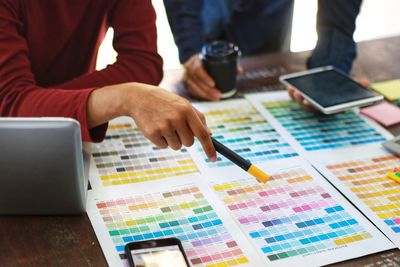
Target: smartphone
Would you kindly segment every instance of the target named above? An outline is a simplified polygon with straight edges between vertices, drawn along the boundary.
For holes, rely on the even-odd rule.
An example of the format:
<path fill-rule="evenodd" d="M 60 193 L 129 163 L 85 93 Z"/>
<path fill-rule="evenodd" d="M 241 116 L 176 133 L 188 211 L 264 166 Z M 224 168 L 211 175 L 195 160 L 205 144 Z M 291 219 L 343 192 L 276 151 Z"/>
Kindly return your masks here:
<path fill-rule="evenodd" d="M 280 81 L 284 84 L 292 87 L 301 93 L 304 97 L 308 101 L 324 114 L 334 114 L 351 108 L 365 106 L 377 103 L 383 101 L 384 97 L 371 89 L 363 87 L 363 86 L 350 78 L 349 76 L 332 66 L 325 66 L 295 73 L 280 76 Z"/>
<path fill-rule="evenodd" d="M 125 248 L 125 252 L 127 256 L 130 266 L 137 267 L 165 267 L 169 266 L 180 267 L 190 267 L 182 245 L 179 239 L 175 238 L 167 238 L 163 239 L 158 239 L 143 241 L 126 243 Z"/>

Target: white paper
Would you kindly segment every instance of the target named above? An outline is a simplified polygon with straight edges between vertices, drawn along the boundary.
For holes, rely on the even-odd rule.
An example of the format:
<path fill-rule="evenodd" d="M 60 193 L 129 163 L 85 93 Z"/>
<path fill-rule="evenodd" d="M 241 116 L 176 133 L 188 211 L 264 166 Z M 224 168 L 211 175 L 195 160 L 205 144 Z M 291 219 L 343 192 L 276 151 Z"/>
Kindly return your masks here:
<path fill-rule="evenodd" d="M 341 206 L 344 210 L 339 213 L 342 217 L 336 219 L 336 221 L 355 219 L 358 227 L 352 226 L 357 230 L 356 234 L 368 232 L 371 236 L 363 240 L 316 250 L 314 252 L 271 261 L 261 251 L 261 245 L 257 245 L 260 240 L 254 240 L 249 235 L 250 229 L 255 230 L 263 226 L 262 222 L 244 225 L 239 222 L 239 217 L 235 217 L 223 200 L 220 193 L 215 190 L 214 186 L 233 182 L 238 180 L 243 182 L 243 186 L 249 185 L 260 186 L 266 190 L 280 190 L 284 187 L 284 183 L 271 180 L 264 185 L 259 183 L 247 173 L 239 173 L 233 168 L 217 169 L 201 175 L 190 175 L 171 178 L 163 180 L 125 186 L 108 188 L 104 190 L 89 191 L 88 214 L 110 266 L 120 266 L 125 262 L 120 259 L 106 225 L 103 221 L 106 215 L 100 215 L 100 209 L 96 207 L 97 203 L 109 200 L 119 200 L 140 195 L 147 200 L 138 203 L 152 203 L 147 199 L 159 200 L 158 194 L 195 186 L 197 187 L 224 225 L 225 229 L 238 245 L 246 258 L 249 262 L 242 266 L 287 266 L 291 265 L 302 266 L 317 266 L 353 258 L 389 249 L 393 246 L 372 224 L 361 215 L 315 171 L 305 162 L 298 159 L 290 164 L 286 161 L 276 162 L 272 165 L 264 164 L 258 166 L 271 175 L 284 172 L 289 174 L 294 170 L 302 169 L 312 177 L 312 181 L 297 184 L 288 191 L 293 192 L 304 190 L 308 190 L 313 186 L 323 193 L 328 193 L 330 197 L 328 203 L 318 204 L 315 196 L 301 197 L 290 205 L 315 205 L 311 211 L 304 212 L 308 222 L 326 213 L 322 208 L 328 208 L 327 204 L 334 206 Z M 243 214 L 252 214 L 257 215 L 256 209 L 265 220 L 274 220 L 295 215 L 293 207 L 281 208 L 273 212 L 263 212 L 259 209 L 261 205 L 255 207 L 242 209 Z M 144 208 L 140 213 L 136 212 L 133 221 L 141 218 L 163 214 L 158 210 L 164 205 L 160 205 L 155 208 Z M 290 199 L 287 194 L 278 195 L 264 200 L 270 205 L 277 205 Z M 294 224 L 301 222 L 297 220 L 286 224 L 287 230 L 275 228 L 273 236 L 288 234 L 293 231 Z M 330 221 L 321 226 L 308 228 L 316 233 L 309 236 L 320 234 L 329 227 L 325 224 L 335 223 L 335 221 Z M 188 259 L 195 258 L 191 253 L 192 247 L 189 243 L 184 241 L 184 248 L 192 256 Z M 159 230 L 154 223 L 143 224 L 149 226 L 152 232 Z M 255 201 L 262 200 L 256 195 L 250 195 L 251 199 Z M 126 209 L 112 214 L 130 214 Z M 263 238 L 270 238 L 272 235 L 267 235 Z M 296 238 L 299 239 L 306 238 L 306 236 Z M 213 250 L 213 246 L 209 246 L 210 250 Z"/>
<path fill-rule="evenodd" d="M 241 266 L 261 266 L 260 259 L 247 240 L 230 218 L 212 191 L 201 182 L 201 177 L 197 175 L 184 175 L 178 177 L 138 184 L 89 191 L 87 212 L 107 260 L 109 266 L 126 266 L 127 261 L 121 259 L 115 245 L 122 245 L 128 242 L 120 239 L 121 236 L 127 238 L 142 234 L 157 233 L 161 231 L 182 229 L 183 233 L 179 232 L 172 234 L 160 236 L 152 236 L 144 239 L 170 237 L 174 236 L 179 238 L 186 235 L 196 234 L 198 235 L 181 241 L 192 266 L 203 266 L 214 263 L 229 262 L 230 260 L 244 262 Z M 198 193 L 188 193 L 181 196 L 163 197 L 162 193 L 179 191 L 188 188 L 198 188 L 203 196 L 199 199 L 208 203 L 203 206 L 212 206 L 212 211 L 201 213 L 197 216 L 207 214 L 207 218 L 196 222 L 188 222 L 173 226 L 162 228 L 158 223 L 163 223 L 184 220 L 190 217 L 197 217 L 192 210 L 200 207 L 183 208 L 169 212 L 164 212 L 159 208 L 173 207 L 177 204 L 191 203 L 194 199 L 193 195 Z M 110 220 L 105 212 L 109 212 L 114 215 L 113 220 L 122 222 L 135 221 L 145 218 L 149 218 L 167 214 L 173 214 L 174 219 L 168 218 L 162 219 L 161 221 L 136 224 L 129 226 L 118 226 L 117 229 L 136 229 L 140 227 L 150 227 L 140 232 L 124 234 L 120 233 L 115 236 L 115 243 L 109 232 L 113 227 L 107 228 L 105 220 Z M 139 197 L 140 200 L 127 204 L 118 204 L 116 209 L 106 208 L 101 209 L 95 205 L 112 200 L 125 200 Z M 216 220 L 221 220 L 222 224 L 204 227 L 204 229 L 194 229 L 195 225 L 211 222 Z M 191 260 L 209 256 L 222 258 L 208 260 L 199 264 L 192 264 Z M 126 207 L 145 204 L 149 205 L 139 210 L 130 211 Z M 233 253 L 238 249 L 242 252 L 238 255 L 220 256 L 224 253 Z M 192 245 L 191 242 L 209 242 L 205 245 Z M 204 236 L 200 233 L 205 231 L 217 231 Z M 237 242 L 235 246 L 228 248 L 226 243 Z M 224 239 L 211 242 L 210 238 L 220 238 Z M 141 240 L 128 240 L 132 242 Z M 151 206 L 154 202 L 157 206 Z M 194 255 L 199 252 L 202 255 Z"/>
<path fill-rule="evenodd" d="M 163 179 L 174 176 L 198 172 L 197 166 L 193 161 L 189 153 L 185 147 L 178 151 L 175 151 L 169 148 L 165 149 L 159 149 L 142 135 L 143 134 L 137 129 L 133 120 L 128 117 L 121 117 L 111 121 L 106 135 L 106 139 L 101 143 L 92 145 L 92 152 L 89 176 L 92 188 L 99 188 L 122 185 L 132 183 L 138 183 L 155 180 Z"/>
<path fill-rule="evenodd" d="M 379 125 L 358 113 L 358 109 L 335 115 L 324 116 L 322 115 L 317 116 L 301 110 L 300 106 L 296 103 L 290 100 L 287 92 L 270 92 L 266 93 L 250 94 L 245 96 L 257 109 L 293 147 L 300 155 L 308 159 L 311 156 L 317 157 L 321 155 L 343 154 L 347 149 L 355 147 L 365 147 L 372 146 L 385 140 L 392 138 L 391 134 Z M 291 114 L 287 108 L 283 109 L 281 114 L 279 108 L 275 108 L 273 111 L 265 107 L 262 103 L 270 103 L 270 105 L 277 102 L 292 103 L 293 110 Z M 298 114 L 299 118 L 309 117 L 309 119 L 294 120 L 294 116 Z M 276 116 L 287 115 L 291 119 L 277 118 Z M 323 120 L 328 120 L 332 122 L 324 123 Z M 271 112 L 276 112 L 275 117 Z M 321 123 L 316 121 L 321 119 Z"/>
<path fill-rule="evenodd" d="M 360 148 L 353 148 L 351 152 L 344 155 L 333 155 L 322 157 L 315 157 L 311 159 L 313 163 L 332 184 L 337 188 L 379 228 L 399 249 L 400 247 L 400 185 L 386 177 L 386 172 L 390 171 L 394 168 L 400 166 L 400 160 L 385 150 L 379 145 Z M 380 196 L 376 196 L 372 195 L 366 198 L 359 198 L 358 194 L 364 195 L 369 193 L 373 194 L 377 192 L 387 192 Z M 348 181 L 339 179 L 341 176 L 354 175 L 354 179 Z M 344 166 L 332 169 L 327 168 L 328 165 L 336 165 L 339 164 L 347 164 Z M 374 163 L 372 159 L 377 160 L 383 157 L 390 157 L 394 159 L 380 161 Z M 386 210 L 378 208 L 381 206 L 386 207 L 391 204 L 395 206 Z M 389 214 L 386 218 L 378 217 L 380 213 Z M 389 212 L 397 213 L 397 215 L 390 215 Z M 393 225 L 388 225 L 385 220 L 389 221 Z M 392 229 L 396 227 L 398 233 Z M 353 169 L 350 173 L 347 169 Z M 357 188 L 363 191 L 357 192 Z M 372 210 L 372 208 L 377 209 L 379 210 Z"/>
<path fill-rule="evenodd" d="M 265 263 L 264 266 L 319 266 L 354 258 L 393 248 L 393 244 L 346 200 L 319 174 L 307 163 L 299 159 L 293 159 L 291 163 L 278 161 L 273 164 L 262 163 L 257 166 L 274 177 L 278 172 L 290 177 L 295 172 L 305 173 L 313 178 L 311 180 L 296 182 L 291 186 L 283 179 L 272 180 L 264 184 L 259 183 L 248 174 L 239 174 L 231 168 L 227 169 L 216 169 L 214 174 L 216 178 L 208 179 L 214 190 L 221 200 L 225 201 L 236 200 L 229 204 L 225 204 L 226 209 L 230 212 L 232 218 L 251 242 Z M 371 237 L 360 241 L 352 242 L 341 245 L 333 245 L 334 237 L 324 242 L 318 241 L 312 244 L 318 247 L 321 243 L 328 244 L 326 248 L 320 248 L 313 252 L 298 255 L 276 260 L 269 260 L 268 256 L 288 251 L 308 248 L 310 244 L 299 245 L 299 240 L 310 237 L 342 230 L 350 231 L 357 229 L 353 235 L 358 234 L 364 231 L 370 233 Z M 278 242 L 267 243 L 264 238 L 270 238 L 298 233 L 300 231 L 312 230 L 314 233 Z M 329 224 L 356 219 L 359 224 L 331 230 Z M 324 217 L 325 223 L 299 229 L 295 224 L 301 222 L 315 220 Z M 289 246 L 284 249 L 263 253 L 261 247 L 273 247 L 274 245 Z M 259 238 L 251 238 L 250 232 L 262 232 L 267 229 L 271 229 L 269 233 Z M 326 213 L 325 208 L 332 208 L 332 206 L 341 206 L 344 210 L 330 214 Z M 214 188 L 223 185 L 231 186 L 239 181 L 239 185 L 234 186 L 222 193 Z M 292 218 L 290 222 L 279 223 L 275 226 L 263 226 L 262 222 L 266 223 L 281 220 L 286 220 Z M 237 193 L 236 189 L 251 190 L 255 185 L 263 188 L 245 193 Z M 311 210 L 296 212 L 293 208 L 310 205 Z M 309 195 L 299 196 L 290 195 L 308 191 Z M 260 210 L 262 206 L 274 207 L 269 210 Z M 269 195 L 260 195 L 264 192 L 273 192 Z M 352 235 L 348 233 L 342 236 L 337 239 Z M 236 205 L 231 210 L 228 205 Z M 335 217 L 339 217 L 332 221 L 328 221 Z M 317 190 L 310 194 L 310 190 Z M 322 193 L 327 199 L 322 198 Z"/>
<path fill-rule="evenodd" d="M 100 171 L 99 166 L 102 162 L 92 160 L 90 180 L 94 190 L 89 191 L 88 204 L 88 215 L 110 266 L 121 266 L 127 263 L 119 257 L 116 245 L 138 240 L 137 228 L 147 235 L 141 238 L 160 238 L 165 236 L 155 236 L 162 226 L 152 221 L 137 224 L 142 217 L 156 217 L 166 213 L 160 209 L 172 203 L 164 202 L 155 206 L 151 203 L 162 200 L 162 193 L 191 188 L 197 188 L 216 217 L 207 219 L 221 220 L 222 224 L 216 226 L 223 237 L 238 244 L 226 250 L 240 249 L 240 254 L 230 257 L 218 255 L 223 249 L 222 241 L 214 240 L 206 249 L 197 243 L 192 242 L 209 238 L 204 236 L 182 241 L 190 260 L 197 258 L 195 244 L 199 245 L 204 262 L 195 266 L 213 262 L 231 260 L 244 262 L 244 266 L 319 266 L 345 260 L 393 248 L 393 244 L 377 229 L 300 156 L 319 167 L 335 185 L 388 235 L 385 225 L 377 223 L 374 214 L 370 212 L 324 169 L 324 161 L 343 159 L 343 155 L 351 155 L 355 159 L 365 156 L 362 151 L 378 147 L 376 143 L 310 151 L 306 150 L 272 114 L 261 105 L 266 101 L 285 101 L 289 99 L 285 92 L 249 95 L 247 100 L 232 100 L 215 103 L 198 103 L 193 105 L 205 114 L 214 137 L 272 176 L 282 173 L 293 178 L 297 175 L 305 175 L 313 178 L 293 184 L 297 186 L 287 186 L 285 179 L 271 180 L 264 185 L 259 183 L 246 172 L 223 158 L 216 165 L 207 162 L 198 142 L 186 152 L 177 153 L 196 167 L 189 170 L 201 173 L 186 175 L 184 169 L 175 174 L 175 169 L 150 175 L 152 179 L 134 180 L 116 185 L 105 185 L 101 175 L 115 175 L 115 170 Z M 172 150 L 158 150 L 149 156 L 146 151 L 140 149 L 140 141 L 134 133 L 135 149 L 127 148 L 116 142 L 98 147 L 97 153 L 115 149 L 112 167 L 121 167 L 123 160 L 118 158 L 124 153 L 134 157 L 141 153 L 148 160 L 156 158 L 162 160 L 155 169 L 164 167 L 168 161 L 176 156 Z M 258 195 L 254 191 L 246 197 L 257 204 L 248 207 L 233 197 L 225 190 L 215 190 L 219 186 L 233 183 L 240 180 L 236 187 L 257 186 L 262 188 Z M 141 211 L 127 209 L 125 204 L 117 205 L 119 211 L 100 208 L 96 204 L 117 200 L 141 197 L 139 204 L 146 204 Z M 259 231 L 270 226 L 271 221 L 289 217 L 294 220 L 281 223 L 285 228 L 276 227 L 273 223 L 272 232 L 263 232 L 263 238 L 249 236 L 251 231 Z M 194 210 L 183 206 L 182 210 L 173 210 L 175 216 L 180 220 L 193 215 Z M 378 132 L 384 138 L 391 136 L 385 130 L 365 119 L 366 127 Z M 349 232 L 327 238 L 324 233 L 336 231 L 336 226 Z M 183 225 L 183 232 L 190 234 L 199 230 L 193 228 L 194 222 Z M 134 126 L 133 121 L 127 117 L 112 121 L 111 125 L 128 123 Z M 239 213 L 230 209 L 228 201 L 236 201 L 241 204 Z M 135 229 L 128 233 L 113 232 L 113 237 L 110 232 L 112 227 Z M 258 215 L 263 221 L 244 221 L 243 216 Z M 316 226 L 301 224 L 325 216 L 327 221 L 317 220 Z M 134 223 L 128 227 L 120 224 L 127 218 Z M 262 190 L 279 193 L 270 195 L 260 195 Z M 351 243 L 347 237 L 353 235 L 360 239 Z M 303 229 L 307 231 L 301 236 L 292 236 Z M 295 254 L 284 254 L 291 249 L 297 251 Z M 331 210 L 332 206 L 341 206 L 339 210 Z M 276 246 L 271 252 L 264 247 Z M 206 258 L 205 254 L 214 255 L 214 259 Z M 194 194 L 187 194 L 188 199 L 193 199 Z M 176 163 L 172 159 L 171 167 L 176 167 Z M 273 204 L 273 211 L 260 209 L 267 209 Z M 178 232 L 172 236 L 179 236 L 184 233 Z M 114 214 L 107 217 L 104 212 Z M 161 222 L 174 220 L 165 218 Z M 144 170 L 153 169 L 140 166 Z M 331 211 L 335 216 L 329 218 Z M 286 206 L 279 206 L 286 201 Z M 296 217 L 297 212 L 303 214 Z M 321 191 L 320 195 L 315 193 Z"/>
<path fill-rule="evenodd" d="M 263 162 L 271 162 L 282 159 L 290 159 L 298 156 L 297 152 L 292 149 L 289 144 L 255 108 L 246 99 L 239 99 L 237 100 L 230 100 L 217 103 L 195 103 L 194 106 L 206 116 L 208 126 L 212 132 L 215 139 L 222 143 L 245 159 L 251 161 L 254 165 Z M 196 163 L 202 171 L 236 166 L 226 158 L 219 154 L 217 163 L 210 163 L 207 159 L 201 147 L 200 143 L 196 141 L 194 146 L 189 150 Z"/>

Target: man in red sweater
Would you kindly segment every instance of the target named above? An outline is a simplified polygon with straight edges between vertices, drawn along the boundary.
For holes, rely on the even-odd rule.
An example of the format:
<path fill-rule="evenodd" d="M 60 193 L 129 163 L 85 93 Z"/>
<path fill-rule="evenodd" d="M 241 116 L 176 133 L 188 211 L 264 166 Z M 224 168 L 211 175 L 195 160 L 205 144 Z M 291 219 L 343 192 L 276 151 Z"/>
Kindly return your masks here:
<path fill-rule="evenodd" d="M 87 141 L 101 141 L 104 137 L 108 121 L 116 117 L 125 115 L 132 117 L 143 134 L 159 147 L 164 148 L 168 146 L 178 150 L 182 145 L 191 146 L 195 136 L 200 140 L 210 160 L 215 161 L 216 156 L 203 115 L 191 106 L 189 102 L 172 93 L 155 86 L 162 79 L 162 60 L 157 53 L 156 40 L 155 13 L 150 0 L 67 0 L 63 1 L 47 0 L 0 0 L 0 116 L 30 117 L 54 116 L 75 118 L 80 122 L 83 139 Z M 115 34 L 113 44 L 118 54 L 117 62 L 100 71 L 95 71 L 95 63 L 98 49 L 108 27 L 112 27 Z"/>

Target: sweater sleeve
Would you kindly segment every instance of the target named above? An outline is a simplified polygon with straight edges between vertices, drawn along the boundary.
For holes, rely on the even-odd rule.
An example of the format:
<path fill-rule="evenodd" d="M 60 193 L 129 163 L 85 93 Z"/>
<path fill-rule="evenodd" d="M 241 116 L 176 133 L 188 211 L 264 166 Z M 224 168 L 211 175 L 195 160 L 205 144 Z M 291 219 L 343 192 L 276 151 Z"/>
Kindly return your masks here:
<path fill-rule="evenodd" d="M 108 25 L 114 29 L 114 33 L 113 46 L 117 53 L 117 59 L 115 63 L 106 67 L 105 69 L 80 76 L 72 80 L 61 84 L 60 87 L 70 89 L 88 87 L 97 87 L 128 82 L 139 82 L 149 84 L 158 85 L 162 78 L 163 73 L 162 66 L 163 62 L 157 51 L 157 36 L 155 23 L 156 15 L 150 0 L 142 0 L 138 1 L 128 0 L 117 0 L 112 8 L 111 6 L 108 16 Z"/>
<path fill-rule="evenodd" d="M 24 117 L 68 117 L 73 118 L 79 121 L 81 126 L 82 139 L 86 141 L 100 141 L 104 136 L 106 126 L 98 127 L 92 132 L 89 130 L 86 113 L 86 102 L 91 92 L 95 88 L 88 88 L 77 90 L 66 90 L 54 88 L 44 88 L 37 85 L 34 76 L 31 71 L 31 65 L 29 59 L 29 51 L 26 40 L 21 33 L 23 25 L 18 17 L 16 1 L 2 1 L 0 5 L 0 113 L 1 116 Z"/>
<path fill-rule="evenodd" d="M 155 29 L 155 16 L 150 1 L 130 1 L 118 1 L 110 17 L 110 24 L 114 27 L 116 34 L 114 40 L 114 45 L 119 53 L 117 62 L 104 70 L 87 74 L 67 82 L 54 88 L 45 88 L 38 86 L 32 73 L 29 58 L 29 47 L 22 33 L 23 25 L 18 16 L 17 1 L 2 1 L 0 5 L 0 116 L 26 117 L 69 117 L 78 120 L 81 125 L 82 139 L 86 141 L 101 141 L 104 137 L 107 125 L 105 124 L 89 130 L 87 118 L 87 101 L 90 93 L 98 87 L 130 81 L 144 82 L 156 84 L 160 81 L 162 73 L 162 61 L 156 52 Z M 125 7 L 131 2 L 133 9 Z M 133 10 L 138 16 L 132 16 Z"/>

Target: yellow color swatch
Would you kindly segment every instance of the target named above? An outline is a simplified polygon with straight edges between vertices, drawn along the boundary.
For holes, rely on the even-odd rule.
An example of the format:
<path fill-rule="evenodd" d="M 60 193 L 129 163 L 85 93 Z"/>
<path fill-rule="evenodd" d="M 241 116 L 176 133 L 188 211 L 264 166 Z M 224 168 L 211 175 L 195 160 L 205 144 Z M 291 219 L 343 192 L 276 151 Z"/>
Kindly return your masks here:
<path fill-rule="evenodd" d="M 334 240 L 335 244 L 338 245 L 343 245 L 345 244 L 354 242 L 369 238 L 371 237 L 371 234 L 367 233 L 362 233 L 364 234 L 359 234 L 338 239 Z"/>

